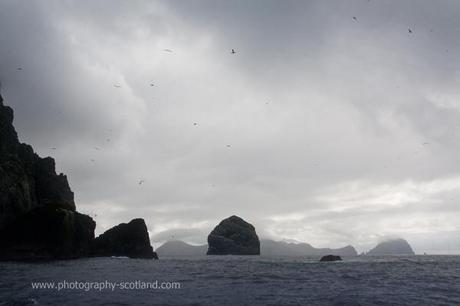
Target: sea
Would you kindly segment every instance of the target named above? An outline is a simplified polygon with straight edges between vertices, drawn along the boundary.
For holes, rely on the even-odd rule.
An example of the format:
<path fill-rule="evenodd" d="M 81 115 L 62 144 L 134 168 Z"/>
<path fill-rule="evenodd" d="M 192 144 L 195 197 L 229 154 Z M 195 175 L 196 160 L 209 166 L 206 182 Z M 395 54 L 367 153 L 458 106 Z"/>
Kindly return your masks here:
<path fill-rule="evenodd" d="M 92 258 L 73 260 L 27 263 L 0 262 L 0 305 L 209 305 L 418 305 L 460 305 L 460 256 L 433 256 L 425 255 L 401 257 L 370 257 L 362 256 L 345 259 L 339 262 L 319 262 L 317 258 L 270 257 L 256 256 L 213 256 L 190 258 L 165 257 L 158 260 L 147 260 L 123 258 Z"/>

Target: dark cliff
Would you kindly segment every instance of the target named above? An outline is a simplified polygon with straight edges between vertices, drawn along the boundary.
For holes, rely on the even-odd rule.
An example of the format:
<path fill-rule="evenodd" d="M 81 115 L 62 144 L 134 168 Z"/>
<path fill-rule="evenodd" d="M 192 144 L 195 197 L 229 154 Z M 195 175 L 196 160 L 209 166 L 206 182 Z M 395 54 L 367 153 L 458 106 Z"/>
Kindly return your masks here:
<path fill-rule="evenodd" d="M 0 95 L 0 247 L 0 259 L 68 258 L 79 257 L 88 254 L 90 243 L 94 237 L 95 222 L 89 217 L 76 212 L 73 193 L 70 188 L 65 175 L 55 173 L 55 161 L 51 157 L 41 158 L 34 152 L 31 146 L 19 142 L 17 134 L 13 125 L 13 110 L 3 104 L 3 99 Z"/>
<path fill-rule="evenodd" d="M 51 157 L 41 158 L 34 152 L 31 146 L 19 142 L 17 134 L 13 126 L 13 110 L 9 107 L 3 105 L 3 99 L 0 95 L 0 229 L 4 227 L 19 216 L 32 210 L 37 207 L 51 206 L 71 211 L 75 211 L 74 195 L 69 186 L 66 176 L 62 174 L 56 174 L 55 169 L 55 162 Z"/>
<path fill-rule="evenodd" d="M 99 256 L 125 255 L 133 257 L 152 258 L 156 255 L 151 248 L 147 230 L 144 221 L 133 220 L 126 226 L 121 225 L 94 239 L 95 222 L 88 216 L 77 212 L 74 200 L 74 195 L 69 186 L 66 176 L 55 172 L 55 161 L 51 157 L 41 158 L 33 150 L 31 146 L 19 142 L 17 134 L 13 125 L 13 110 L 3 104 L 3 99 L 0 95 L 0 260 L 68 259 L 94 255 L 93 251 L 96 245 Z"/>

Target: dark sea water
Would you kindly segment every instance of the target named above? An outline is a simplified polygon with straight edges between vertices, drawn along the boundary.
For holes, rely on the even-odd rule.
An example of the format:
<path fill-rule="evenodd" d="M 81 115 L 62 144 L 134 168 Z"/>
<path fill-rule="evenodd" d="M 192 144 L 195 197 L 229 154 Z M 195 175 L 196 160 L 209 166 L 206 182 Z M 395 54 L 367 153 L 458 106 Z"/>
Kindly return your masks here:
<path fill-rule="evenodd" d="M 98 258 L 40 263 L 0 263 L 0 305 L 222 305 L 460 305 L 460 256 L 427 256 L 371 258 L 361 257 L 346 259 L 342 262 L 319 263 L 317 259 L 299 258 L 273 258 L 226 256 L 218 257 L 213 256 L 190 259 L 164 258 L 158 261 L 117 258 Z M 157 283 L 175 282 L 180 283 L 180 289 L 152 289 L 153 285 L 146 289 L 89 289 L 32 289 L 31 282 L 52 282 L 64 284 L 64 281 L 82 284 L 93 282 L 115 282 L 127 287 L 144 282 Z"/>

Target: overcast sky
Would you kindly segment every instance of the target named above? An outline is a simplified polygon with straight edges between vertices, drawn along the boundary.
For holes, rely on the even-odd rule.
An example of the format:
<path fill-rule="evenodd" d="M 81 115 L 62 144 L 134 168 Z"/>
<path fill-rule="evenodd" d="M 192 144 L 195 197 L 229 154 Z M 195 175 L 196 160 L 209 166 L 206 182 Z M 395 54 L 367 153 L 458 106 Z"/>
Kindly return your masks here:
<path fill-rule="evenodd" d="M 460 1 L 387 1 L 383 0 L 323 1 L 34 1 L 0 0 L 0 77 L 5 103 L 15 109 L 15 125 L 21 140 L 32 145 L 41 156 L 54 156 L 59 171 L 67 174 L 79 211 L 89 214 L 96 220 L 98 234 L 119 223 L 139 216 L 145 219 L 155 248 L 171 237 L 193 243 L 205 243 L 207 234 L 222 219 L 235 214 L 254 224 L 260 237 L 304 241 L 318 247 L 338 247 L 351 244 L 361 251 L 388 237 L 405 237 L 417 252 L 460 253 L 460 10 Z"/>

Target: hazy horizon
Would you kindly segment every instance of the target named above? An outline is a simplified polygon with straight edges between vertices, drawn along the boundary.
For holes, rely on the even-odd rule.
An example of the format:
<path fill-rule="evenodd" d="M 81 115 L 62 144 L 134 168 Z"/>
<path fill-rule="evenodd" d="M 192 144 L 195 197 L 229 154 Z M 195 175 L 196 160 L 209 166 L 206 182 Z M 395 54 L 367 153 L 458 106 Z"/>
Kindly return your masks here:
<path fill-rule="evenodd" d="M 5 104 L 15 109 L 14 124 L 21 141 L 30 144 L 40 156 L 53 156 L 59 171 L 67 175 L 78 210 L 93 217 L 97 223 L 96 234 L 101 233 L 116 224 L 140 217 L 145 218 L 154 247 L 172 238 L 195 244 L 205 244 L 208 233 L 224 218 L 237 214 L 255 226 L 259 237 L 276 240 L 290 239 L 321 247 L 335 248 L 350 244 L 360 252 L 368 250 L 381 240 L 396 237 L 407 239 L 416 253 L 443 254 L 460 254 L 460 205 L 456 202 L 460 193 L 460 63 L 456 56 L 460 51 L 460 1 L 380 1 L 374 0 L 328 1 L 22 1 L 0 1 L 0 80 Z"/>

